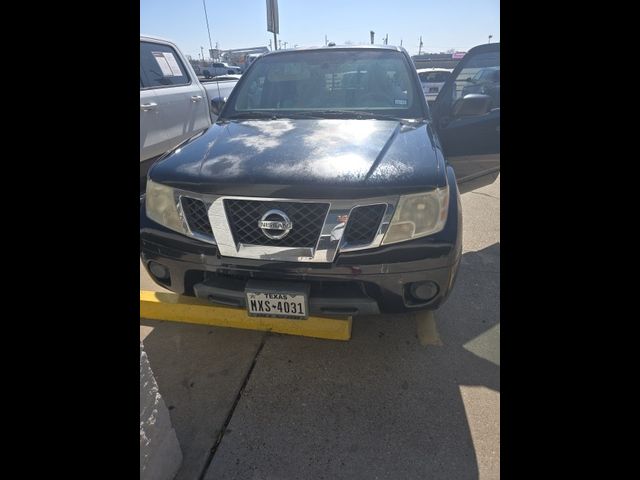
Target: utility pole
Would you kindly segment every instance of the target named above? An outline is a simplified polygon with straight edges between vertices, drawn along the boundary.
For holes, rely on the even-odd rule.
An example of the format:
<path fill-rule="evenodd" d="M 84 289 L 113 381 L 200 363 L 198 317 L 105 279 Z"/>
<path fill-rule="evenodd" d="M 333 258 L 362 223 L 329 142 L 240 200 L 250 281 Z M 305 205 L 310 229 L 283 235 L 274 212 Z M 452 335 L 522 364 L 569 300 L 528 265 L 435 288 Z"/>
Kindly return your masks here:
<path fill-rule="evenodd" d="M 270 38 L 269 41 L 269 49 L 272 50 L 273 50 L 272 44 L 272 40 Z"/>
<path fill-rule="evenodd" d="M 201 48 L 201 53 L 202 61 L 204 62 L 203 48 L 201 45 L 200 50 Z"/>
<path fill-rule="evenodd" d="M 327 46 L 328 42 L 327 36 L 325 33 L 325 46 Z"/>
<path fill-rule="evenodd" d="M 385 41 L 384 40 L 385 45 L 388 45 L 388 34 L 386 34 Z"/>
<path fill-rule="evenodd" d="M 207 13 L 206 7 L 205 0 L 203 0 L 203 5 L 205 13 L 206 22 L 207 26 L 209 39 L 210 45 L 210 49 L 213 49 L 213 47 L 211 39 L 210 30 Z"/>
<path fill-rule="evenodd" d="M 488 43 L 490 44 L 492 36 L 493 35 L 489 35 L 488 38 Z"/>
<path fill-rule="evenodd" d="M 403 41 L 401 38 L 400 46 L 402 47 L 403 45 Z"/>
<path fill-rule="evenodd" d="M 370 31 L 370 41 L 373 46 L 374 43 L 374 39 L 375 33 L 374 31 Z"/>
<path fill-rule="evenodd" d="M 279 22 L 278 5 L 277 0 L 267 0 L 266 3 L 267 27 L 267 31 L 273 32 L 274 47 L 274 51 L 278 49 L 277 33 L 279 33 Z"/>
<path fill-rule="evenodd" d="M 421 50 L 423 46 L 422 36 L 420 36 L 419 49 L 418 55 L 421 55 Z"/>

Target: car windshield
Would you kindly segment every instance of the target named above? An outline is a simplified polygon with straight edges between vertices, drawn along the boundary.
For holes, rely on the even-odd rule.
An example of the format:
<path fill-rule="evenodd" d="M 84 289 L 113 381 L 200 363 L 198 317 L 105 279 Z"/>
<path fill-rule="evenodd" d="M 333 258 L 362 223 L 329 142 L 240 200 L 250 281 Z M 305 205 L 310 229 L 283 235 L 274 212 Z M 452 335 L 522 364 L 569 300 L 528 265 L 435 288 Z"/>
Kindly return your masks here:
<path fill-rule="evenodd" d="M 261 57 L 254 62 L 230 97 L 224 112 L 224 118 L 250 118 L 252 113 L 261 118 L 266 118 L 266 114 L 277 116 L 288 116 L 329 117 L 336 114 L 358 118 L 370 118 L 374 115 L 404 118 L 423 118 L 425 114 L 420 98 L 422 93 L 413 77 L 412 66 L 401 52 L 392 50 L 337 49 L 327 50 L 289 52 Z"/>

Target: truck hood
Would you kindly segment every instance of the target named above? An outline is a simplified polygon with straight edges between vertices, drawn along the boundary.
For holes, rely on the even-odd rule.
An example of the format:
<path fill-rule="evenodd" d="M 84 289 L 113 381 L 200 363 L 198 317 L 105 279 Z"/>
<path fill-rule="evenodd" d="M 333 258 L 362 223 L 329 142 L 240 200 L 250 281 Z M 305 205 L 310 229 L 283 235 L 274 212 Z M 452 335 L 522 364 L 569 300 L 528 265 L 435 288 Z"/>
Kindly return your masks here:
<path fill-rule="evenodd" d="M 444 162 L 428 122 L 410 126 L 395 121 L 364 119 L 279 119 L 235 121 L 216 124 L 157 163 L 149 174 L 153 181 L 196 192 L 248 196 L 290 196 L 316 198 L 331 196 L 341 198 L 356 195 L 375 195 L 428 189 L 445 184 Z"/>

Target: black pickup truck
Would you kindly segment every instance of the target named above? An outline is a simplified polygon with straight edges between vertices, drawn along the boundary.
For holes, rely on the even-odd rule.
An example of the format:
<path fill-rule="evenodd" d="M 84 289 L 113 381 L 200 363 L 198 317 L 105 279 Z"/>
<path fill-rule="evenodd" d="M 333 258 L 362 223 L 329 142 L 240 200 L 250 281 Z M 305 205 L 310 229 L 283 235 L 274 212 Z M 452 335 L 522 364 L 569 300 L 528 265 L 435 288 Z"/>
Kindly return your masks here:
<path fill-rule="evenodd" d="M 470 78 L 483 68 L 500 68 L 499 44 L 487 44 L 470 50 L 453 72 L 429 111 L 413 61 L 404 49 L 390 46 L 330 47 L 273 52 L 260 57 L 251 65 L 221 108 L 216 123 L 164 155 L 149 171 L 145 202 L 141 207 L 140 224 L 141 260 L 155 282 L 172 291 L 209 300 L 213 303 L 247 308 L 250 315 L 304 318 L 311 314 L 373 314 L 438 308 L 451 292 L 461 258 L 462 226 L 459 184 L 499 170 L 499 97 L 477 93 L 461 96 Z"/>

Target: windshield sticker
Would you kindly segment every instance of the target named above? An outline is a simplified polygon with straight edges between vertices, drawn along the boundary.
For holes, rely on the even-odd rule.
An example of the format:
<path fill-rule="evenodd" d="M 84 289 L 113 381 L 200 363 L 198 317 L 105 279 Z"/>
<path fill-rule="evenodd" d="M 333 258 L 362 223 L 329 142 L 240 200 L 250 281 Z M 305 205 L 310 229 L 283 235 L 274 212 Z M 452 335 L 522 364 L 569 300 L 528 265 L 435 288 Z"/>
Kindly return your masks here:
<path fill-rule="evenodd" d="M 173 73 L 173 76 L 182 76 L 182 74 L 178 63 L 173 54 L 173 53 L 168 52 L 164 52 L 164 57 L 167 62 Z"/>
<path fill-rule="evenodd" d="M 164 52 L 152 52 L 155 59 L 162 72 L 162 75 L 166 77 L 181 76 L 181 73 L 178 65 L 172 53 Z"/>
<path fill-rule="evenodd" d="M 405 99 L 395 99 L 394 101 L 395 105 L 407 105 L 408 101 Z"/>
<path fill-rule="evenodd" d="M 163 76 L 173 76 L 172 70 L 171 69 L 162 52 L 152 52 L 153 55 L 156 61 L 162 72 Z"/>

